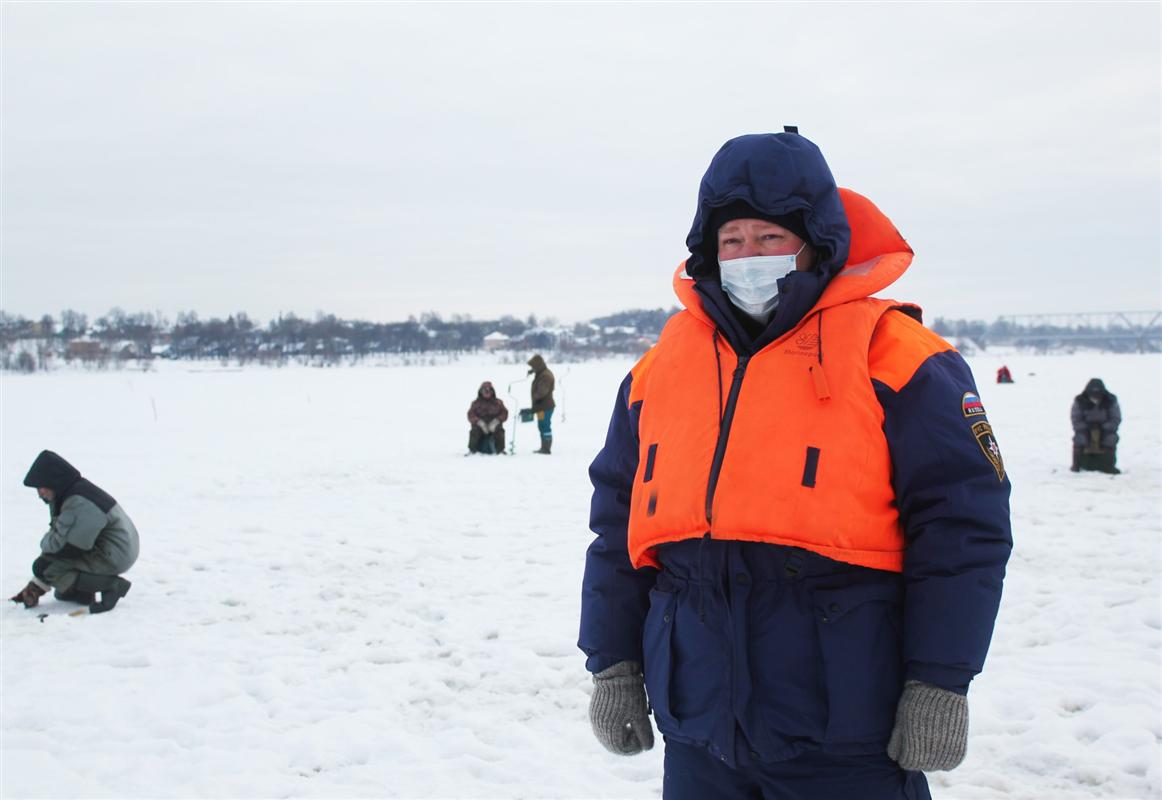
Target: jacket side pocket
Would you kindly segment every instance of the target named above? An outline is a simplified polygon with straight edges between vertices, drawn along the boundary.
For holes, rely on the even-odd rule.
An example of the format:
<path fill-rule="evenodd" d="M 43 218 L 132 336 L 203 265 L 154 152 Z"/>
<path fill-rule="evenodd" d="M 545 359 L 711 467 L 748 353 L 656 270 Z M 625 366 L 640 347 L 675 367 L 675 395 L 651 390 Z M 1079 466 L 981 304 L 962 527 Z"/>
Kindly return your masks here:
<path fill-rule="evenodd" d="M 676 594 L 655 588 L 650 591 L 650 608 L 646 618 L 643 633 L 643 643 L 644 671 L 647 695 L 659 729 L 663 733 L 677 731 L 677 722 L 671 711 L 670 697 L 672 673 L 672 633 L 677 602 Z"/>
<path fill-rule="evenodd" d="M 837 589 L 822 589 L 813 591 L 813 607 L 822 655 L 827 699 L 827 722 L 825 742 L 831 743 L 887 741 L 894 723 L 896 707 L 902 690 L 903 677 L 901 628 L 902 624 L 902 588 L 899 584 L 882 582 L 849 586 Z"/>

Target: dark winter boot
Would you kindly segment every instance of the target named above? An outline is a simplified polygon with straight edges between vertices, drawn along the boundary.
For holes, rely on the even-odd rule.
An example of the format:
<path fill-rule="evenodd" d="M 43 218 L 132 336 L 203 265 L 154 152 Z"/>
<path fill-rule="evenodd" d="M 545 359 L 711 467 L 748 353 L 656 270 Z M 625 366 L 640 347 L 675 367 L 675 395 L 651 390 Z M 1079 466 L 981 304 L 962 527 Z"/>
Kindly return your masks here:
<path fill-rule="evenodd" d="M 1102 454 L 1100 460 L 1100 465 L 1101 471 L 1110 474 L 1120 474 L 1120 470 L 1116 466 L 1116 449 L 1111 447 L 1106 449 Z"/>
<path fill-rule="evenodd" d="M 55 595 L 56 599 L 63 602 L 67 602 L 76 603 L 84 605 L 90 605 L 96 602 L 96 595 L 92 592 L 79 592 L 73 587 L 65 591 L 56 590 Z"/>
<path fill-rule="evenodd" d="M 542 437 L 541 442 L 541 448 L 534 452 L 538 454 L 550 454 L 551 452 L 552 441 L 553 441 L 551 436 L 547 437 Z"/>
<path fill-rule="evenodd" d="M 1082 451 L 1082 446 L 1074 444 L 1072 452 L 1072 464 L 1070 468 L 1072 472 L 1079 472 L 1081 469 L 1080 462 L 1080 458 Z"/>
<path fill-rule="evenodd" d="M 120 599 L 127 594 L 131 586 L 129 581 L 119 576 L 113 575 L 99 575 L 91 573 L 80 572 L 74 584 L 73 591 L 82 592 L 100 593 L 100 600 L 89 605 L 89 610 L 91 614 L 103 613 L 112 610 Z"/>
<path fill-rule="evenodd" d="M 30 581 L 27 586 L 9 599 L 13 602 L 23 604 L 25 608 L 32 608 L 37 606 L 40 599 L 48 590 L 35 581 Z"/>

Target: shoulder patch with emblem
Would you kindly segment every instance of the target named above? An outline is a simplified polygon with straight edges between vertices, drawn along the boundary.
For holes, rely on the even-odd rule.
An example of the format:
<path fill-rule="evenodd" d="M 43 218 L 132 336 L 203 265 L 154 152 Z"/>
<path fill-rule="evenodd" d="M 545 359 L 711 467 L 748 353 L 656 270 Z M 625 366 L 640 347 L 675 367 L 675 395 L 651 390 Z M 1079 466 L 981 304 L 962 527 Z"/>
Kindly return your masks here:
<path fill-rule="evenodd" d="M 1005 469 L 999 447 L 990 424 L 986 421 L 980 421 L 972 424 L 972 431 L 983 453 L 995 469 L 999 481 L 1003 481 L 1005 476 Z"/>
<path fill-rule="evenodd" d="M 985 415 L 985 410 L 983 404 L 978 395 L 972 392 L 965 392 L 962 398 L 962 411 L 965 418 L 968 418 Z"/>

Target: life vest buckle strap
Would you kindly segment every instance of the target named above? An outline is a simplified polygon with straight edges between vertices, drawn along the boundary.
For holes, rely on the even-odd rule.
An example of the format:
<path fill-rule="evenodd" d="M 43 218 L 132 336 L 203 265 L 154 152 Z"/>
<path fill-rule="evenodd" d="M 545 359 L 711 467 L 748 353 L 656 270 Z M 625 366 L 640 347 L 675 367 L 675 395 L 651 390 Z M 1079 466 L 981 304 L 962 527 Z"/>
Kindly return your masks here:
<path fill-rule="evenodd" d="M 800 550 L 792 550 L 789 554 L 784 564 L 784 573 L 786 578 L 792 580 L 798 578 L 803 568 L 805 560 L 803 554 Z"/>
<path fill-rule="evenodd" d="M 806 450 L 806 454 L 804 466 L 804 470 L 801 483 L 803 487 L 814 488 L 816 484 L 817 471 L 821 450 L 816 447 L 808 446 Z"/>
<path fill-rule="evenodd" d="M 651 443 L 647 452 L 647 460 L 642 482 L 648 483 L 653 479 L 654 468 L 658 446 L 658 443 Z"/>

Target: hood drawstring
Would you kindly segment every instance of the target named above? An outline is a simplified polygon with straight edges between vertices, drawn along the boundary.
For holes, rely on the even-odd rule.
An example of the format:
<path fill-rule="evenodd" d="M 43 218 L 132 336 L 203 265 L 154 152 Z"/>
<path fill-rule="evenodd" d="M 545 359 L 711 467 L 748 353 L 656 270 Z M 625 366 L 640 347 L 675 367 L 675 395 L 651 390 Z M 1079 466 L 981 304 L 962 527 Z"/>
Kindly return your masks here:
<path fill-rule="evenodd" d="M 706 542 L 712 537 L 708 530 L 700 540 L 699 549 L 699 571 L 698 575 L 699 593 L 699 619 L 700 623 L 705 624 L 705 606 L 704 602 L 705 588 L 704 547 Z"/>

